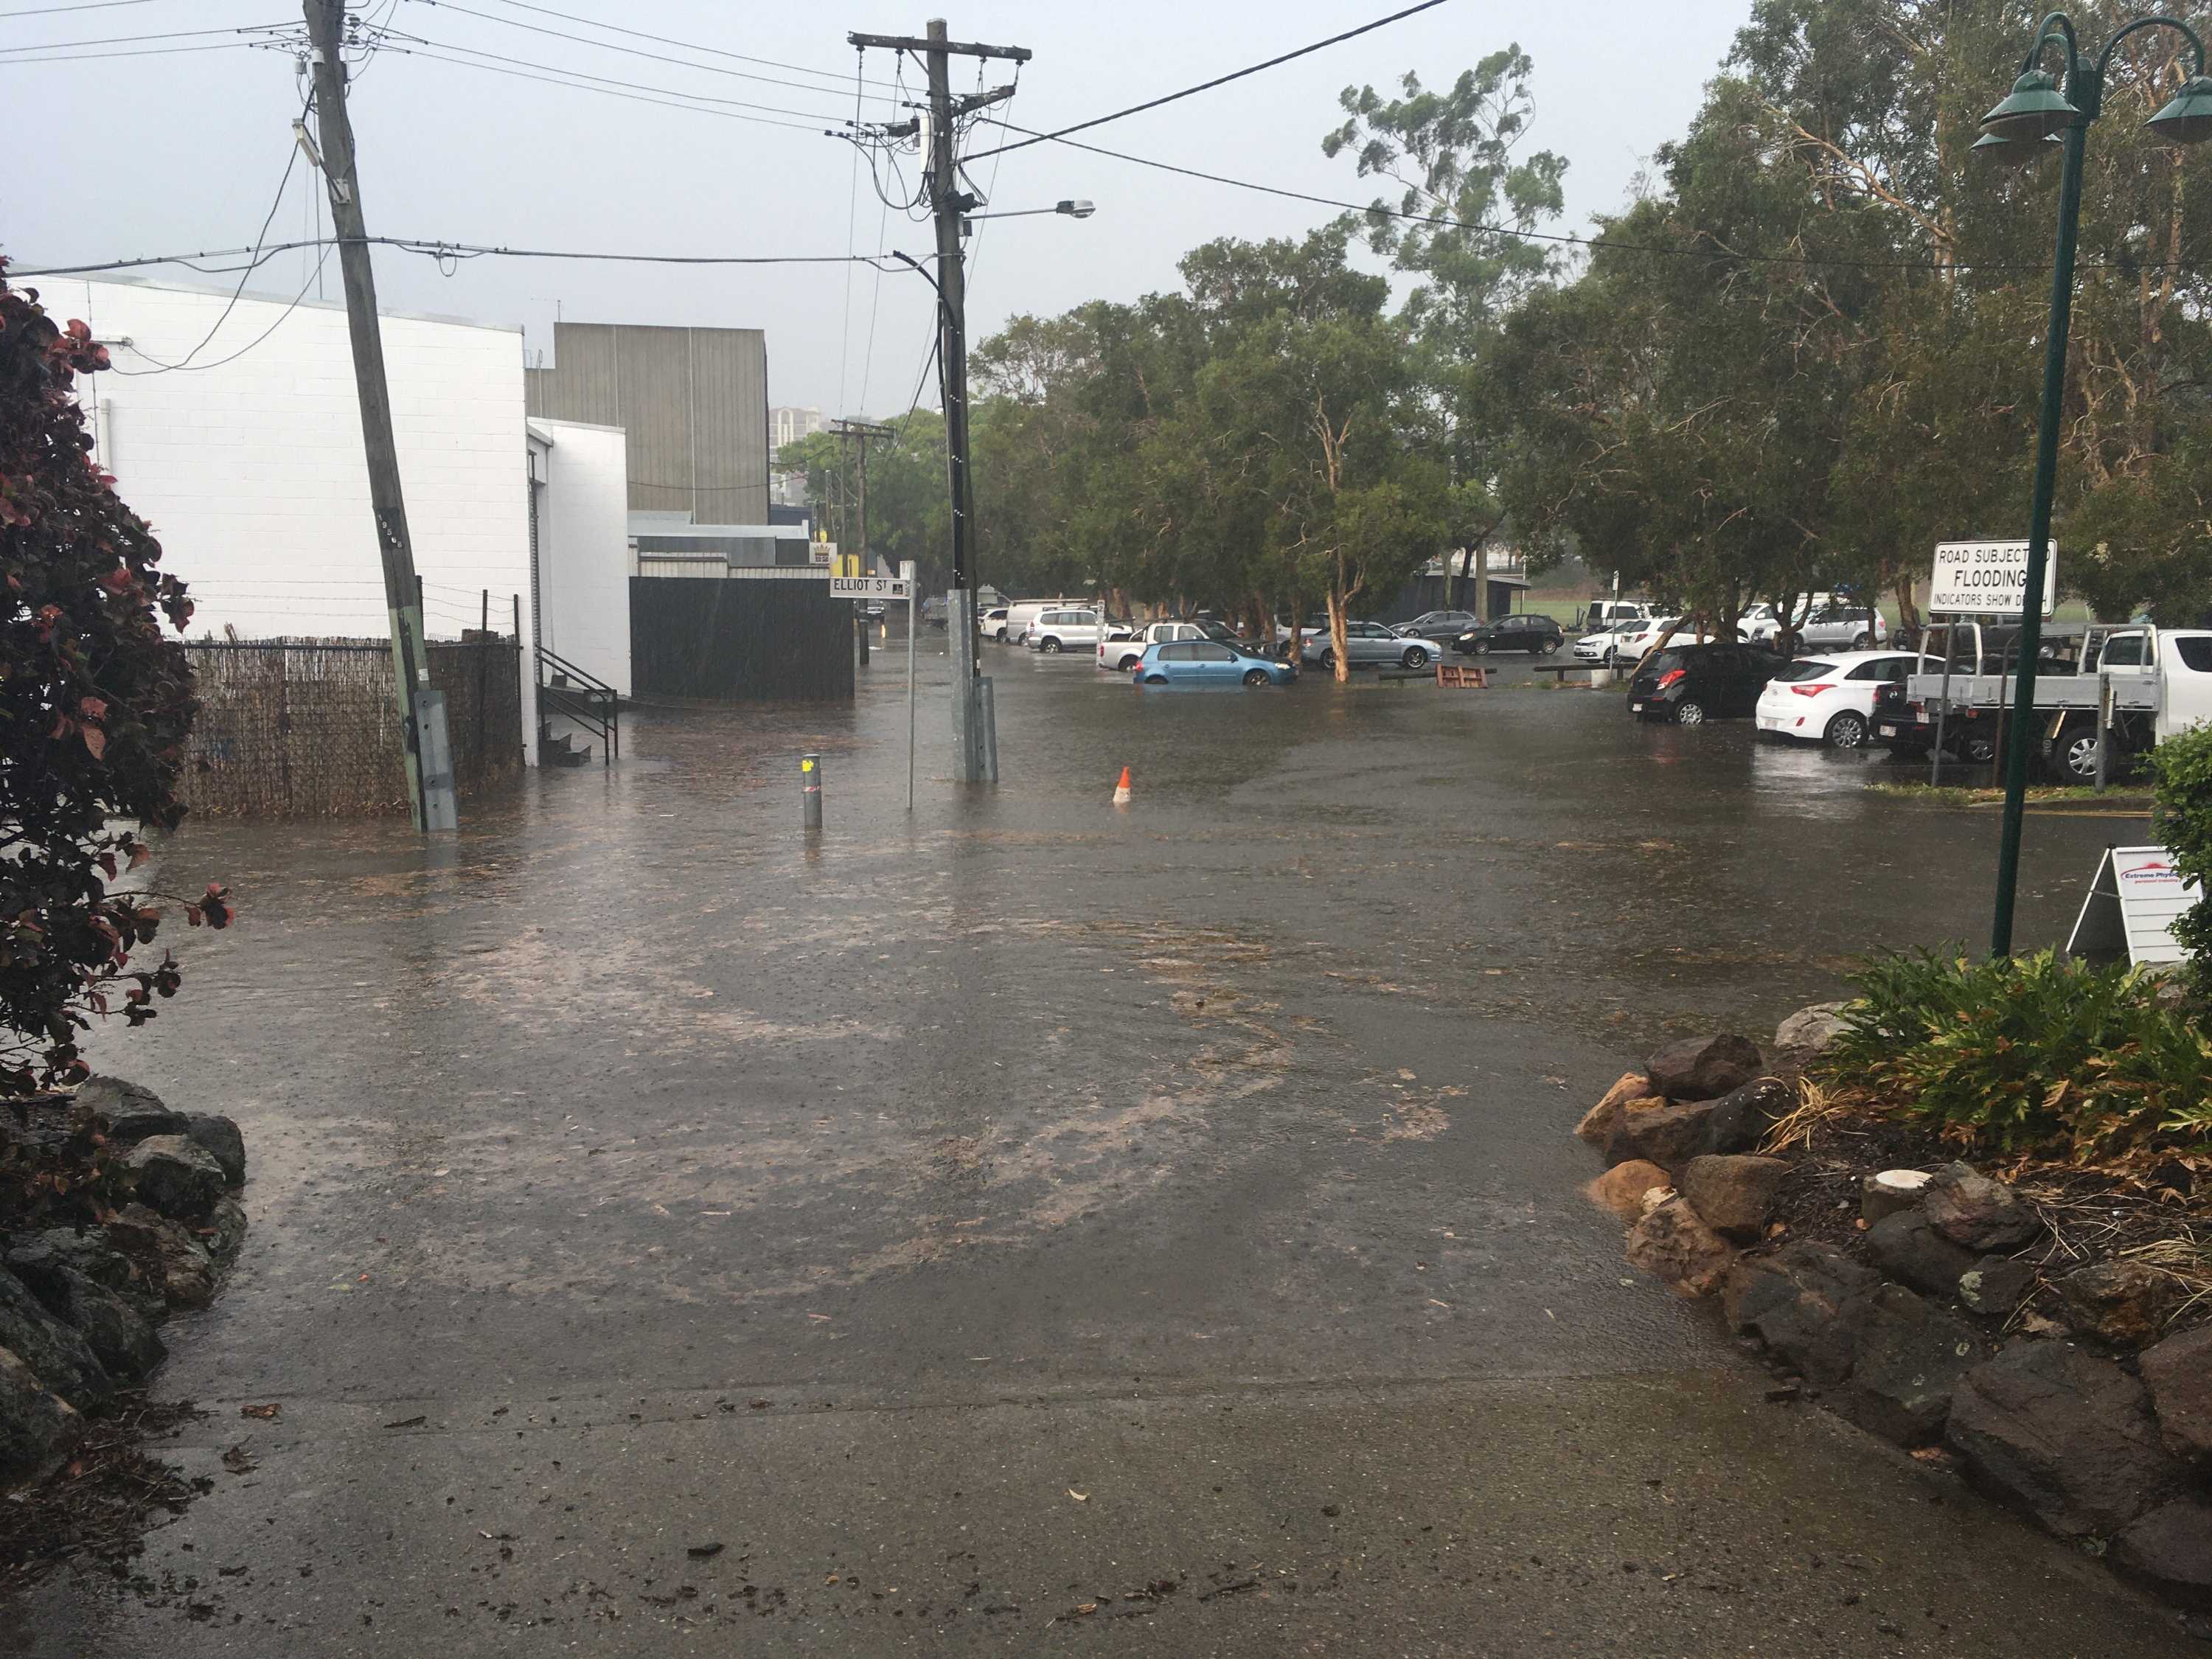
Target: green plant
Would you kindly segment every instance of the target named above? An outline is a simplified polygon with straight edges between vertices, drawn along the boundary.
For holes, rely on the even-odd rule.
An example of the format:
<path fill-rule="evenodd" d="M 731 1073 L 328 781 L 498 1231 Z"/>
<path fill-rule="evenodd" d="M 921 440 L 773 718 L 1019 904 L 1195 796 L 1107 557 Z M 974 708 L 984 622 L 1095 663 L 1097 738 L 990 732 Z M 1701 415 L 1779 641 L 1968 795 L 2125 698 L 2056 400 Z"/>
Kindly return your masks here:
<path fill-rule="evenodd" d="M 2203 892 L 2212 895 L 2212 724 L 2202 724 L 2162 741 L 2153 752 L 2159 834 L 2185 878 L 2195 879 Z M 2199 994 L 2212 1000 L 2212 902 L 2201 901 L 2173 923 L 2172 934 L 2190 952 L 2191 969 Z"/>
<path fill-rule="evenodd" d="M 2212 1103 L 2206 1098 L 2206 1079 L 2212 1076 L 2212 1042 L 2182 1012 L 2159 1001 L 2157 976 L 2141 969 L 2094 965 L 2046 951 L 2024 957 L 1984 960 L 1920 953 L 1878 958 L 1853 977 L 1862 995 L 1844 1013 L 1845 1032 L 1821 1061 L 1821 1075 L 1870 1087 L 1901 1117 L 1934 1121 L 1973 1150 L 2107 1158 L 2156 1139 L 2201 1140 L 2212 1133 Z"/>

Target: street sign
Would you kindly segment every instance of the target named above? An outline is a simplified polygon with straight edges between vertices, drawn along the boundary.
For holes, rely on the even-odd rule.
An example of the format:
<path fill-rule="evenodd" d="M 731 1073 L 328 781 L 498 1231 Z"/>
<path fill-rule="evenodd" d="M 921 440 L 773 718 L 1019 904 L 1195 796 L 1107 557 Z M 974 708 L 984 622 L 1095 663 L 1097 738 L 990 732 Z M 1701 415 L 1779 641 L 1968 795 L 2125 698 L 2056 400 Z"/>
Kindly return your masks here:
<path fill-rule="evenodd" d="M 1936 614 L 2021 616 L 2025 610 L 2027 541 L 1948 542 L 1936 547 L 1928 611 Z M 2041 612 L 2046 618 L 2054 613 L 2057 548 L 2055 539 L 2048 544 Z"/>
<path fill-rule="evenodd" d="M 912 592 L 912 584 L 908 580 L 881 577 L 864 577 L 834 576 L 830 580 L 830 597 L 860 599 L 908 599 Z"/>
<path fill-rule="evenodd" d="M 816 566 L 834 567 L 838 550 L 836 544 L 822 541 L 816 541 L 809 544 L 810 562 Z"/>
<path fill-rule="evenodd" d="M 2117 957 L 2124 952 L 2132 965 L 2178 963 L 2185 957 L 2171 932 L 2173 921 L 2202 900 L 2202 890 L 2195 881 L 2185 881 L 2167 848 L 2155 847 L 2109 848 L 2103 855 L 2066 949 L 2070 955 Z"/>

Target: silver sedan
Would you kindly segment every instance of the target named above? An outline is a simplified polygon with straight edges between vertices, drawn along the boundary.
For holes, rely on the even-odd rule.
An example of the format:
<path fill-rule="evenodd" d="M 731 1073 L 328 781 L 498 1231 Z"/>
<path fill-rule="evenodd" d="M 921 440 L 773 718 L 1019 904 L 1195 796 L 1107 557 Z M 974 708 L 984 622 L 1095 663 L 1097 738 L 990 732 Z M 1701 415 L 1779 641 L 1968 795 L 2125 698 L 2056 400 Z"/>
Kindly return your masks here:
<path fill-rule="evenodd" d="M 1404 636 L 1379 623 L 1355 621 L 1346 623 L 1347 663 L 1353 667 L 1393 665 L 1413 669 L 1424 668 L 1436 657 L 1437 649 L 1433 641 Z M 1302 642 L 1302 660 L 1310 666 L 1325 669 L 1334 666 L 1334 653 L 1332 639 L 1326 632 L 1305 636 Z"/>

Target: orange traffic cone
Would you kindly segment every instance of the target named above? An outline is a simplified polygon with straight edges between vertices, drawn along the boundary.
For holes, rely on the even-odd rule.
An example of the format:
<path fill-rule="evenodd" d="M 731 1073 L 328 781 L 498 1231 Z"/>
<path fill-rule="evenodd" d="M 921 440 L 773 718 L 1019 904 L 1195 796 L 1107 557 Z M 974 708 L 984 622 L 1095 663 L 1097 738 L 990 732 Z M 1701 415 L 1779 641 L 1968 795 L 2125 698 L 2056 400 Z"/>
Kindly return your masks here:
<path fill-rule="evenodd" d="M 1121 771 L 1113 795 L 1113 804 L 1119 805 L 1130 804 L 1132 798 L 1131 781 L 1129 769 L 1125 765 Z"/>

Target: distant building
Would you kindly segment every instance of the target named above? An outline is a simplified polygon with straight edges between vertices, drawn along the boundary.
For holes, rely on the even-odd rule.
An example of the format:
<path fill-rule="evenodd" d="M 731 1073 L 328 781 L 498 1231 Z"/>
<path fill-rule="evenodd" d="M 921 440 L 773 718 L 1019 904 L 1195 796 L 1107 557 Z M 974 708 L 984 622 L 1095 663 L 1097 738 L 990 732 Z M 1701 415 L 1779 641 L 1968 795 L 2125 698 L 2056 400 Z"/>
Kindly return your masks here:
<path fill-rule="evenodd" d="M 817 407 L 775 406 L 769 411 L 771 452 L 806 436 L 823 430 L 824 425 L 822 411 Z"/>

